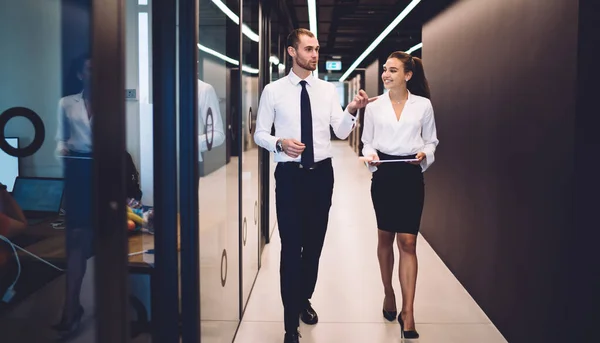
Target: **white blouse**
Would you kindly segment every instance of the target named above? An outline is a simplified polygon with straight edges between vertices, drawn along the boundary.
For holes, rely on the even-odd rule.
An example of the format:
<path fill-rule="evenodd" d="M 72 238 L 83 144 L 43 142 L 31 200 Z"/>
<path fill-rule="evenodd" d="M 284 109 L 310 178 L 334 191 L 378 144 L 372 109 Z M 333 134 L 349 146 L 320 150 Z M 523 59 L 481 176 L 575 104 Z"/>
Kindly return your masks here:
<path fill-rule="evenodd" d="M 64 97 L 59 101 L 58 112 L 58 125 L 56 137 L 57 145 L 56 151 L 59 152 L 65 148 L 71 151 L 82 153 L 90 153 L 92 150 L 92 129 L 93 119 L 89 118 L 83 97 L 83 93 L 76 94 Z"/>
<path fill-rule="evenodd" d="M 366 107 L 362 137 L 363 147 L 362 151 L 364 156 L 377 155 L 377 150 L 389 155 L 399 156 L 416 154 L 422 151 L 426 156 L 420 164 L 423 172 L 432 165 L 436 148 L 439 142 L 437 138 L 433 107 L 429 99 L 409 93 L 408 99 L 398 121 L 396 117 L 388 91 Z M 372 173 L 377 170 L 375 166 L 367 165 Z"/>

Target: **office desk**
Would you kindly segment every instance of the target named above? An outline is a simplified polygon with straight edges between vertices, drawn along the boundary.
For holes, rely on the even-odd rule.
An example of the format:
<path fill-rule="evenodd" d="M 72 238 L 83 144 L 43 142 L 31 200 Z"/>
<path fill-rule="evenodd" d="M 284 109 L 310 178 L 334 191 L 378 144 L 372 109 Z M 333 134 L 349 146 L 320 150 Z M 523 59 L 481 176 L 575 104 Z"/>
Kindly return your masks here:
<path fill-rule="evenodd" d="M 129 263 L 130 305 L 135 314 L 131 329 L 133 338 L 143 332 L 151 332 L 150 320 L 151 316 L 151 281 L 154 258 L 154 254 L 137 254 L 129 257 Z M 63 218 L 56 217 L 27 227 L 21 234 L 13 237 L 12 241 L 28 251 L 61 268 L 66 269 L 67 254 L 66 249 L 65 229 L 56 229 L 52 227 L 51 223 Z M 22 251 L 18 250 L 19 258 L 23 267 L 21 277 L 15 288 L 18 292 L 12 302 L 8 304 L 0 303 L 0 317 L 18 308 L 31 295 L 45 287 L 53 280 L 63 274 L 45 265 Z M 131 232 L 128 237 L 129 247 L 129 254 L 154 248 L 154 236 L 150 234 Z M 46 306 L 41 304 L 39 298 L 35 306 Z M 0 282 L 0 295 L 4 291 Z M 56 295 L 62 297 L 62 293 Z"/>
<path fill-rule="evenodd" d="M 35 242 L 22 247 L 34 254 L 57 265 L 62 268 L 66 266 L 66 250 L 65 229 L 56 229 L 50 224 L 60 218 L 51 218 L 43 222 L 36 224 L 27 227 L 22 234 L 14 238 L 15 243 L 19 245 L 19 240 L 31 241 Z M 154 236 L 146 233 L 133 232 L 129 234 L 129 254 L 154 248 Z M 153 268 L 154 255 L 150 254 L 139 254 L 129 257 L 129 261 L 130 273 L 150 274 Z M 32 259 L 32 257 L 19 250 L 19 257 L 23 259 Z"/>

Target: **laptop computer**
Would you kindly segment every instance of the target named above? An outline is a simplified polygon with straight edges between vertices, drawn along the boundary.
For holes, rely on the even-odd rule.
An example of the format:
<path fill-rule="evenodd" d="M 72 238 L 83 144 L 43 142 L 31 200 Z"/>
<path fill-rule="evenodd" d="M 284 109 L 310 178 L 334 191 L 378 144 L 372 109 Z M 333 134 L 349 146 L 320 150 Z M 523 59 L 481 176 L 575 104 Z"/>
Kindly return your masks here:
<path fill-rule="evenodd" d="M 60 212 L 64 190 L 64 179 L 60 178 L 25 177 L 19 176 L 15 181 L 13 189 L 12 196 L 23 211 L 30 224 L 40 222 L 48 218 L 57 216 Z"/>

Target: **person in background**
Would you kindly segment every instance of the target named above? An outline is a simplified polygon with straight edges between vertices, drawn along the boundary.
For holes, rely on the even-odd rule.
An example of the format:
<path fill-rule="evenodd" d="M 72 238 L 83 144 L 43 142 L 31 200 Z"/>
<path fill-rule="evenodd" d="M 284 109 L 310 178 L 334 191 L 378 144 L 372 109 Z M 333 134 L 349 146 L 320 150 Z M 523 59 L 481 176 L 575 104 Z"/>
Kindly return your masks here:
<path fill-rule="evenodd" d="M 378 231 L 378 246 L 377 251 L 384 290 L 383 315 L 388 321 L 395 321 L 397 313 L 395 295 L 392 285 L 394 261 L 393 245 L 396 238 L 399 250 L 399 276 L 402 293 L 402 309 L 397 319 L 401 327 L 401 336 L 405 338 L 419 338 L 414 319 L 414 303 L 418 266 L 416 252 L 416 245 L 424 202 L 424 181 L 423 172 L 432 165 L 438 141 L 430 93 L 421 60 L 403 52 L 394 52 L 389 56 L 383 69 L 382 80 L 388 92 L 366 107 L 362 137 L 363 147 L 362 152 L 372 173 L 371 196 L 376 216 Z M 381 163 L 380 160 L 396 160 L 409 158 L 410 162 L 393 162 Z"/>
<path fill-rule="evenodd" d="M 77 78 L 81 84 L 81 92 L 63 97 L 59 102 L 58 111 L 58 128 L 56 136 L 57 145 L 56 150 L 57 155 L 63 160 L 65 184 L 66 236 L 67 264 L 65 301 L 60 322 L 53 327 L 63 339 L 73 335 L 78 329 L 84 313 L 84 309 L 80 302 L 80 296 L 83 279 L 85 275 L 88 260 L 93 254 L 92 244 L 93 240 L 92 213 L 92 125 L 96 115 L 92 112 L 90 84 L 92 69 L 90 57 L 86 54 L 81 56 L 74 61 L 74 68 Z"/>

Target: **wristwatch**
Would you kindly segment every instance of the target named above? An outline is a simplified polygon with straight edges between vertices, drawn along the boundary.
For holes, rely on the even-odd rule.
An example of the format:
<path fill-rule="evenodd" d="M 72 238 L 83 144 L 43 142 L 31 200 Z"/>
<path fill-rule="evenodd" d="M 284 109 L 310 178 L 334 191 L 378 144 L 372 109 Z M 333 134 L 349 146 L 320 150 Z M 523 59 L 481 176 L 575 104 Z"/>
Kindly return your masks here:
<path fill-rule="evenodd" d="M 282 145 L 283 139 L 279 139 L 276 144 L 276 152 L 278 153 L 283 152 L 283 143 Z"/>

